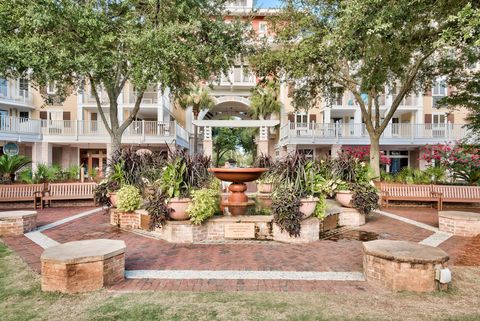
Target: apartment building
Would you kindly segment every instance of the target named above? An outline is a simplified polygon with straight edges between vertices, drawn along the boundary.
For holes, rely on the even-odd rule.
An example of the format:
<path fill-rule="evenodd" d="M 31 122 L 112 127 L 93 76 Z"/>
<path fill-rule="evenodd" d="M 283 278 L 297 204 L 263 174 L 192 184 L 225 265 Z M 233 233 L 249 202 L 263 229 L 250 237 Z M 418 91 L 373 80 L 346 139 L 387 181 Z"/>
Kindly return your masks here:
<path fill-rule="evenodd" d="M 450 143 L 464 138 L 468 135 L 465 126 L 467 112 L 463 110 L 454 111 L 438 106 L 437 101 L 448 95 L 452 89 L 443 81 L 438 80 L 430 91 L 410 95 L 403 99 L 402 103 L 393 116 L 380 140 L 381 149 L 391 160 L 391 164 L 384 167 L 387 172 L 397 172 L 403 167 L 423 168 L 426 164 L 421 160 L 422 148 L 427 144 Z M 289 99 L 284 91 L 282 99 L 287 102 L 282 113 L 279 140 L 275 150 L 277 155 L 291 151 L 297 150 L 313 157 L 321 157 L 325 155 L 331 155 L 344 147 L 369 146 L 369 136 L 362 118 L 361 111 L 351 93 L 338 88 L 335 93 L 333 101 L 323 102 L 320 107 L 306 112 L 295 112 L 292 108 Z M 382 117 L 388 112 L 392 102 L 395 98 L 395 90 L 390 91 L 386 88 L 387 94 L 380 96 L 380 112 Z"/>
<path fill-rule="evenodd" d="M 104 172 L 110 141 L 110 137 L 98 113 L 95 100 L 89 89 L 72 93 L 62 104 L 50 104 L 46 106 L 40 93 L 29 85 L 27 81 L 22 79 L 14 80 L 0 79 L 0 143 L 2 147 L 8 143 L 15 143 L 19 148 L 19 154 L 31 157 L 33 164 L 57 164 L 63 167 L 71 165 L 83 165 L 87 173 L 94 171 Z M 135 120 L 125 131 L 122 141 L 123 145 L 131 145 L 137 148 L 145 148 L 155 151 L 166 152 L 168 148 L 176 147 L 189 148 L 189 133 L 184 129 L 185 119 L 182 111 L 174 107 L 171 101 L 171 94 L 167 89 L 163 93 L 155 86 L 151 86 L 144 95 L 140 110 Z M 127 84 L 119 99 L 119 120 L 122 121 L 128 117 L 134 106 L 136 95 L 133 86 Z M 107 98 L 105 91 L 100 91 L 101 100 L 108 118 Z M 55 84 L 49 84 L 44 90 L 49 94 L 55 95 Z"/>

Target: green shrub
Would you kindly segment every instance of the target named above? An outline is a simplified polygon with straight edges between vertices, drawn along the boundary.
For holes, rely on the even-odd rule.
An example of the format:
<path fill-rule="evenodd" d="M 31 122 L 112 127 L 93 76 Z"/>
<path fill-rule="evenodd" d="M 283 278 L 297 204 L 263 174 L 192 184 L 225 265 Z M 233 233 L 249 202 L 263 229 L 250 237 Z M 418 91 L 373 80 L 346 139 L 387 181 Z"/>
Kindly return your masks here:
<path fill-rule="evenodd" d="M 300 211 L 301 202 L 299 196 L 295 193 L 295 189 L 291 185 L 283 184 L 275 190 L 272 196 L 272 212 L 274 216 L 274 222 L 280 227 L 282 231 L 286 231 L 291 237 L 296 237 L 300 236 L 301 226 L 301 222 L 303 215 Z"/>
<path fill-rule="evenodd" d="M 124 185 L 117 193 L 117 208 L 122 211 L 128 212 L 132 212 L 140 207 L 142 200 L 139 190 L 135 186 L 129 185 Z"/>
<path fill-rule="evenodd" d="M 17 177 L 20 182 L 27 184 L 32 184 L 33 182 L 33 176 L 32 169 L 28 168 L 29 169 L 25 169 L 19 172 L 18 171 Z"/>
<path fill-rule="evenodd" d="M 211 217 L 219 210 L 218 206 L 219 202 L 219 189 L 210 188 L 206 189 L 195 190 L 191 191 L 192 203 L 188 206 L 187 211 L 193 224 L 200 224 L 206 220 Z"/>
<path fill-rule="evenodd" d="M 357 209 L 361 213 L 367 215 L 373 210 L 378 208 L 379 197 L 376 188 L 370 185 L 356 185 L 353 189 L 352 203 L 353 207 Z"/>
<path fill-rule="evenodd" d="M 325 217 L 327 205 L 326 200 L 326 198 L 324 194 L 322 194 L 319 196 L 319 200 L 317 203 L 314 211 L 313 216 L 321 220 L 323 220 Z"/>

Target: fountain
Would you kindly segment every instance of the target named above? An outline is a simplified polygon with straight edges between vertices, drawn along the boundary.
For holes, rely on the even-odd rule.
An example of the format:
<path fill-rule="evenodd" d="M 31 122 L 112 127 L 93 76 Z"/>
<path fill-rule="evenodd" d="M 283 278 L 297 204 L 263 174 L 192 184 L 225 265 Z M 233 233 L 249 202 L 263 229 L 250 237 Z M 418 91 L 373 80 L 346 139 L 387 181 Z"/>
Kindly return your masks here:
<path fill-rule="evenodd" d="M 269 169 L 263 168 L 208 168 L 209 172 L 211 172 L 219 179 L 223 181 L 232 182 L 229 187 L 230 192 L 228 196 L 227 201 L 223 201 L 223 206 L 227 207 L 231 215 L 241 215 L 245 214 L 247 207 L 254 205 L 254 201 L 250 201 L 245 193 L 247 187 L 245 182 L 255 181 L 260 177 L 262 173 L 266 172 Z"/>

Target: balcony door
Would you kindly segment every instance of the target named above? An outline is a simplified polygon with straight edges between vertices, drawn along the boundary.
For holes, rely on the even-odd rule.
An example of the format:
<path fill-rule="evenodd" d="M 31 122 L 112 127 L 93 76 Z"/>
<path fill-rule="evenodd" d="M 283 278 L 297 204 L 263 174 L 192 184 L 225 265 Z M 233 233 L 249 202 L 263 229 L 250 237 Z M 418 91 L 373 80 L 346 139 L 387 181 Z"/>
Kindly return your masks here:
<path fill-rule="evenodd" d="M 446 135 L 446 128 L 447 118 L 445 114 L 442 114 L 438 113 L 436 114 L 432 114 L 432 131 L 433 137 L 445 137 Z"/>
<path fill-rule="evenodd" d="M 8 93 L 8 81 L 6 79 L 2 78 L 0 78 L 0 97 L 7 97 Z"/>
<path fill-rule="evenodd" d="M 2 110 L 0 110 L 0 130 L 8 130 L 10 126 L 9 117 L 9 115 L 8 111 Z"/>

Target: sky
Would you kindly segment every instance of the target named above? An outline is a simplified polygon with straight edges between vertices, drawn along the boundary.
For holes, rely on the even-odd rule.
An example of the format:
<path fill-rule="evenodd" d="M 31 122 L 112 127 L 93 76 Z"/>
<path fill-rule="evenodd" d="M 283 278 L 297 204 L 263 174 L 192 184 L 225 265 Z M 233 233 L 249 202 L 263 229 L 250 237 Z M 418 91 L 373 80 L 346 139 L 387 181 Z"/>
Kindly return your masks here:
<path fill-rule="evenodd" d="M 254 0 L 255 6 L 253 7 L 260 8 L 278 8 L 281 4 L 281 0 Z"/>

